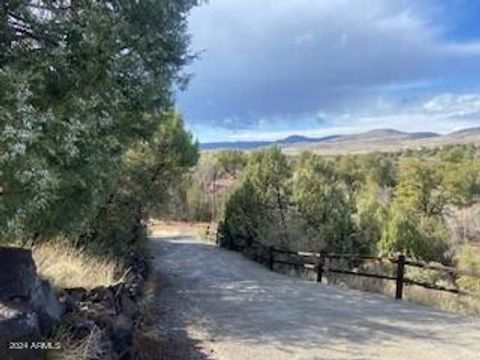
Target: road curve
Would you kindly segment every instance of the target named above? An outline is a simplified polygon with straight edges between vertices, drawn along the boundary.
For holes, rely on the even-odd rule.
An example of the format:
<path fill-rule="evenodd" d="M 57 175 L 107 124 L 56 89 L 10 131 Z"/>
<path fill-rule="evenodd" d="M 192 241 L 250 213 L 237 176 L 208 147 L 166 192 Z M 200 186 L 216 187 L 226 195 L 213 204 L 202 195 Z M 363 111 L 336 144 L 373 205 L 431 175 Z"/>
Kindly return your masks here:
<path fill-rule="evenodd" d="M 480 360 L 480 320 L 444 312 L 405 302 L 400 302 L 378 295 L 314 283 L 271 272 L 237 253 L 218 248 L 190 237 L 179 237 L 173 238 L 151 238 L 150 247 L 154 260 L 154 280 L 165 284 L 156 296 L 155 305 L 161 315 L 158 321 L 159 329 L 170 336 L 185 336 L 192 340 L 201 351 L 186 353 L 178 358 L 236 360 L 301 360 L 311 359 L 326 360 L 386 360 L 390 359 L 409 360 Z"/>

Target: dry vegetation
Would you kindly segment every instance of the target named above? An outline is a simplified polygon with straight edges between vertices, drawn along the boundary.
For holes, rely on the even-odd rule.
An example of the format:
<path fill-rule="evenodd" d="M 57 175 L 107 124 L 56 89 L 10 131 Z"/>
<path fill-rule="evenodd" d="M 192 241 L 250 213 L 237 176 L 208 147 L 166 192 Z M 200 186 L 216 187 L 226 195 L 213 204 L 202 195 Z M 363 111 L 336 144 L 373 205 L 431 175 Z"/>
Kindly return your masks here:
<path fill-rule="evenodd" d="M 404 299 L 412 302 L 434 307 L 441 310 L 465 314 L 468 315 L 480 316 L 480 296 L 459 295 L 445 292 L 432 290 L 417 286 L 405 286 L 404 291 Z M 386 280 L 358 277 L 360 276 L 336 275 L 334 276 L 329 276 L 328 281 L 331 284 L 343 286 L 359 290 L 383 294 L 393 298 L 395 295 L 395 282 Z"/>
<path fill-rule="evenodd" d="M 156 237 L 165 237 L 188 236 L 197 237 L 203 240 L 214 241 L 215 238 L 217 225 L 215 223 L 201 222 L 191 222 L 173 221 L 151 220 L 149 226 L 149 235 Z"/>
<path fill-rule="evenodd" d="M 329 156 L 333 155 L 356 154 L 365 154 L 373 152 L 399 152 L 409 150 L 413 150 L 430 149 L 450 145 L 480 144 L 480 133 L 478 128 L 468 130 L 463 133 L 461 132 L 443 136 L 420 138 L 411 138 L 402 134 L 390 134 L 381 130 L 355 135 L 348 136 L 321 143 L 301 143 L 283 147 L 283 151 L 288 154 L 295 155 L 307 150 L 319 154 Z"/>
<path fill-rule="evenodd" d="M 89 289 L 99 286 L 106 286 L 116 282 L 115 273 L 117 266 L 115 261 L 99 258 L 60 242 L 51 242 L 37 246 L 33 250 L 34 258 L 40 275 L 51 282 L 57 288 L 66 288 L 83 287 Z"/>
<path fill-rule="evenodd" d="M 422 287 L 411 285 L 405 285 L 403 294 L 404 300 L 436 308 L 441 310 L 475 316 L 480 316 L 480 293 L 472 293 L 468 295 L 461 295 L 428 289 Z M 326 281 L 329 285 L 349 288 L 357 290 L 381 294 L 393 299 L 395 295 L 396 286 L 395 281 L 340 274 L 335 274 L 331 273 L 326 276 Z M 299 277 L 315 282 L 315 276 L 314 272 L 307 270 L 295 270 L 288 266 L 276 265 L 275 270 L 290 276 Z M 416 278 L 420 276 L 435 277 L 432 273 L 424 274 L 417 273 L 424 270 L 414 270 L 409 272 L 407 268 L 407 277 Z M 384 272 L 384 268 L 378 268 L 372 273 L 380 273 Z M 372 269 L 370 266 L 370 273 Z"/>

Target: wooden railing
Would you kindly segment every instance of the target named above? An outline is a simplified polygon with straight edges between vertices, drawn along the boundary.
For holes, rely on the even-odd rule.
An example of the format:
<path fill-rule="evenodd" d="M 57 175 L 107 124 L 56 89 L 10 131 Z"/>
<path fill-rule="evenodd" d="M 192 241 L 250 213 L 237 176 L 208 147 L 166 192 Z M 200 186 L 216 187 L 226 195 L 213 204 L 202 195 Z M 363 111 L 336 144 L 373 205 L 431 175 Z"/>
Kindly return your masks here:
<path fill-rule="evenodd" d="M 480 279 L 480 274 L 461 270 L 455 268 L 438 265 L 434 265 L 407 259 L 404 255 L 400 255 L 392 257 L 367 256 L 355 254 L 340 254 L 320 252 L 304 251 L 294 251 L 283 249 L 279 249 L 272 246 L 268 246 L 256 241 L 252 241 L 250 245 L 241 247 L 235 246 L 232 250 L 243 251 L 250 251 L 254 260 L 265 264 L 269 269 L 273 271 L 276 263 L 297 268 L 301 268 L 316 272 L 315 278 L 317 282 L 321 283 L 326 275 L 331 274 L 344 274 L 365 277 L 394 281 L 396 285 L 395 298 L 399 300 L 403 298 L 403 293 L 404 285 L 414 285 L 433 290 L 443 291 L 458 294 L 465 294 L 472 295 L 472 293 L 457 286 L 448 287 L 413 279 L 406 277 L 406 267 L 412 267 L 441 272 L 447 274 L 453 279 L 459 276 L 466 276 Z M 334 260 L 343 260 L 358 264 L 370 263 L 391 264 L 395 267 L 391 275 L 384 274 L 370 273 L 358 269 L 358 266 L 353 266 L 352 269 L 342 269 L 331 266 Z"/>

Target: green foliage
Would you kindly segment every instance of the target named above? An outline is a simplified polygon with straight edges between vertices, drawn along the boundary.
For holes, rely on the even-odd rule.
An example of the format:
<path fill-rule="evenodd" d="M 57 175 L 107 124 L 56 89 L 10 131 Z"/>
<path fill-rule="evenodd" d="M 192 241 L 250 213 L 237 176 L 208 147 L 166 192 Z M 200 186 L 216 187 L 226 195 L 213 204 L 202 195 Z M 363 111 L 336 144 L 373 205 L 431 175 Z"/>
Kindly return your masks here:
<path fill-rule="evenodd" d="M 273 148 L 252 154 L 246 167 L 242 183 L 230 197 L 226 205 L 223 224 L 220 228 L 223 245 L 234 247 L 239 244 L 249 244 L 251 240 L 258 239 L 261 232 L 268 233 L 268 224 L 277 224 L 276 242 L 287 243 L 289 238 L 287 222 L 288 204 L 288 196 L 289 192 L 287 182 L 291 175 L 287 158 L 281 152 L 279 148 Z"/>
<path fill-rule="evenodd" d="M 451 228 L 447 224 L 455 208 L 466 208 L 479 200 L 480 154 L 478 147 L 461 145 L 392 154 L 373 153 L 364 155 L 327 157 L 306 153 L 294 158 L 288 158 L 275 148 L 251 154 L 243 175 L 243 180 L 227 203 L 220 234 L 228 245 L 243 244 L 255 240 L 281 247 L 299 250 L 325 250 L 333 252 L 341 252 L 394 255 L 400 253 L 421 260 L 450 263 L 455 250 Z"/>
<path fill-rule="evenodd" d="M 400 160 L 399 169 L 399 177 L 398 184 L 395 189 L 395 198 L 405 206 L 428 216 L 441 214 L 445 205 L 444 195 L 440 190 L 440 177 L 437 168 L 437 164 L 417 158 L 411 157 L 407 157 Z"/>
<path fill-rule="evenodd" d="M 468 245 L 464 245 L 458 252 L 457 257 L 458 268 L 463 271 L 472 272 L 470 273 L 480 274 L 480 253 L 478 249 Z M 458 282 L 460 286 L 467 289 L 476 290 L 480 290 L 480 279 L 473 277 L 465 276 L 461 276 Z"/>
<path fill-rule="evenodd" d="M 0 234 L 6 240 L 39 240 L 64 235 L 70 238 L 89 237 L 100 213 L 110 206 L 111 201 L 126 203 L 130 197 L 121 192 L 113 196 L 122 185 L 125 173 L 137 180 L 143 176 L 125 160 L 129 151 L 142 151 L 140 144 L 153 144 L 157 136 L 176 136 L 163 126 L 164 133 L 159 135 L 158 130 L 172 105 L 172 88 L 185 82 L 179 71 L 191 58 L 187 50 L 188 40 L 185 15 L 194 4 L 195 0 L 133 1 L 35 1 L 18 0 L 3 2 L 0 7 Z M 127 196 L 125 201 L 116 200 Z"/>
<path fill-rule="evenodd" d="M 265 218 L 261 217 L 266 214 L 266 210 L 264 206 L 261 202 L 256 189 L 252 182 L 247 179 L 233 192 L 226 205 L 224 220 L 220 223 L 219 230 L 221 237 L 221 245 L 232 249 L 239 246 L 249 246 L 253 240 L 258 240 L 258 232 Z"/>
<path fill-rule="evenodd" d="M 461 207 L 469 206 L 475 202 L 477 196 L 480 195 L 480 161 L 473 159 L 456 159 L 451 162 L 445 162 L 443 166 L 442 179 L 442 186 L 450 202 L 455 205 Z"/>
<path fill-rule="evenodd" d="M 448 232 L 442 214 L 446 203 L 444 194 L 441 190 L 441 179 L 439 172 L 438 164 L 411 156 L 401 159 L 399 166 L 399 178 L 394 194 L 394 198 L 389 211 L 384 234 L 379 246 L 381 252 L 392 253 L 401 252 L 411 257 L 430 261 L 443 259 L 443 255 L 447 248 Z"/>
<path fill-rule="evenodd" d="M 352 219 L 353 205 L 345 190 L 348 185 L 341 181 L 333 163 L 318 156 L 304 153 L 301 157 L 294 175 L 292 187 L 294 192 L 292 200 L 298 206 L 298 210 L 309 226 L 319 234 L 328 251 L 337 252 L 349 252 L 355 249 L 355 233 L 353 229 Z"/>
<path fill-rule="evenodd" d="M 371 181 L 367 181 L 367 183 L 361 188 L 356 197 L 357 211 L 356 218 L 355 216 L 358 235 L 358 240 L 362 243 L 366 253 L 373 253 L 376 245 L 383 237 L 384 225 L 388 215 L 388 206 L 390 202 L 391 193 L 390 189 L 379 186 L 378 183 Z"/>
<path fill-rule="evenodd" d="M 156 216 L 162 213 L 164 207 L 174 198 L 179 182 L 190 167 L 194 166 L 198 159 L 198 145 L 193 143 L 191 134 L 184 130 L 183 121 L 180 115 L 174 112 L 168 112 L 163 117 L 161 125 L 149 142 L 141 141 L 130 148 L 123 158 L 121 172 L 119 179 L 107 202 L 101 207 L 94 221 L 90 235 L 83 238 L 83 242 L 95 243 L 98 247 L 123 253 L 141 235 L 143 230 L 142 221 L 151 216 Z"/>
<path fill-rule="evenodd" d="M 247 164 L 248 160 L 248 156 L 244 152 L 236 150 L 232 150 L 228 151 L 223 151 L 218 154 L 217 158 L 217 162 L 216 166 L 218 170 L 218 175 L 227 174 L 234 177 L 241 173 Z"/>
<path fill-rule="evenodd" d="M 384 235 L 379 245 L 380 251 L 388 254 L 403 253 L 409 257 L 427 261 L 440 261 L 444 259 L 444 254 L 448 248 L 448 231 L 442 219 L 433 217 L 428 217 L 411 209 L 400 203 L 394 203 L 390 210 L 389 216 Z"/>

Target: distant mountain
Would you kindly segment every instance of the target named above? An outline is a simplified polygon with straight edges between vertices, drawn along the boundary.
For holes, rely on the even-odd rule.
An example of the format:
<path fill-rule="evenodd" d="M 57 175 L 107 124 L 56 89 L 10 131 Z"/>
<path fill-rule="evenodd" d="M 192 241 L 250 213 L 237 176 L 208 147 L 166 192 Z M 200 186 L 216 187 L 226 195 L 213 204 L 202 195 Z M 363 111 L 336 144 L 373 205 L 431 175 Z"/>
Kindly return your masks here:
<path fill-rule="evenodd" d="M 353 143 L 373 142 L 384 141 L 395 142 L 439 137 L 441 135 L 431 132 L 418 132 L 412 133 L 404 132 L 392 129 L 378 129 L 358 134 L 341 136 L 332 142 Z"/>
<path fill-rule="evenodd" d="M 480 138 L 480 127 L 476 127 L 476 128 L 465 129 L 457 131 L 456 131 L 445 136 L 446 138 L 453 139 L 461 139 L 476 138 Z"/>
<path fill-rule="evenodd" d="M 275 141 L 247 141 L 225 142 L 204 143 L 200 144 L 200 150 L 250 150 L 275 145 L 283 146 L 287 146 L 295 144 L 312 143 L 318 143 L 327 141 L 335 139 L 340 136 L 330 136 L 319 138 L 312 138 L 299 135 L 293 135 L 286 138 Z"/>
<path fill-rule="evenodd" d="M 433 132 L 405 132 L 392 129 L 379 129 L 362 133 L 349 135 L 338 135 L 316 138 L 294 135 L 275 141 L 248 141 L 205 143 L 200 145 L 201 150 L 252 150 L 274 145 L 278 145 L 288 152 L 293 153 L 304 150 L 310 150 L 319 153 L 330 154 L 355 153 L 361 153 L 373 151 L 397 151 L 409 148 L 434 147 L 449 144 L 457 144 L 480 143 L 480 127 L 457 131 L 446 135 L 440 135 Z"/>

